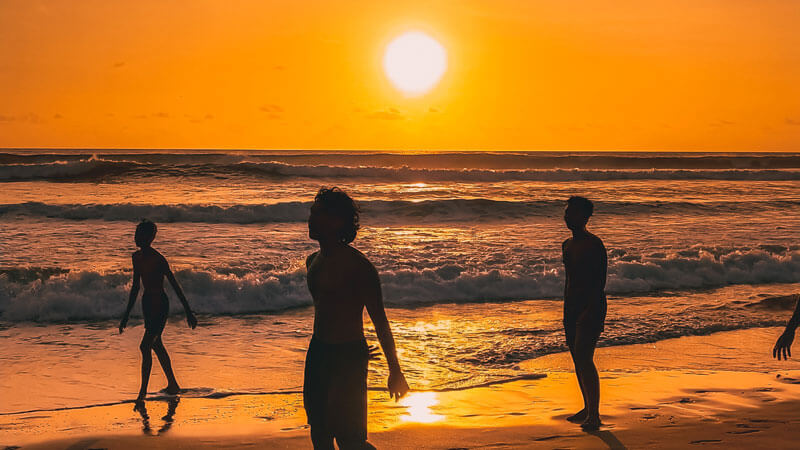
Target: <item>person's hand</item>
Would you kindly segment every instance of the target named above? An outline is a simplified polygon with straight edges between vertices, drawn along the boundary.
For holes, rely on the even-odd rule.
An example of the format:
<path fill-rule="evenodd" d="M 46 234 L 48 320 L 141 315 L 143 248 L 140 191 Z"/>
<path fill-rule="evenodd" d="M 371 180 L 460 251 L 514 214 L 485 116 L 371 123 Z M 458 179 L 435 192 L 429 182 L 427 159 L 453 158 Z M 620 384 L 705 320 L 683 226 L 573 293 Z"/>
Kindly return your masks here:
<path fill-rule="evenodd" d="M 388 380 L 388 390 L 391 398 L 394 398 L 396 402 L 401 398 L 407 394 L 410 389 L 408 385 L 402 372 L 399 369 L 391 371 Z"/>
<path fill-rule="evenodd" d="M 791 355 L 791 346 L 793 342 L 795 334 L 795 330 L 793 329 L 787 328 L 784 332 L 778 339 L 773 349 L 773 356 L 779 360 L 787 360 Z"/>
<path fill-rule="evenodd" d="M 188 312 L 187 313 L 187 322 L 188 326 L 192 329 L 195 329 L 197 325 L 197 319 L 194 314 L 190 311 Z"/>
<path fill-rule="evenodd" d="M 375 360 L 379 359 L 381 352 L 379 347 L 374 345 L 370 345 L 368 348 L 368 360 Z"/>
<path fill-rule="evenodd" d="M 121 319 L 119 326 L 119 333 L 122 334 L 124 330 L 124 329 L 127 325 L 128 317 L 126 316 Z"/>

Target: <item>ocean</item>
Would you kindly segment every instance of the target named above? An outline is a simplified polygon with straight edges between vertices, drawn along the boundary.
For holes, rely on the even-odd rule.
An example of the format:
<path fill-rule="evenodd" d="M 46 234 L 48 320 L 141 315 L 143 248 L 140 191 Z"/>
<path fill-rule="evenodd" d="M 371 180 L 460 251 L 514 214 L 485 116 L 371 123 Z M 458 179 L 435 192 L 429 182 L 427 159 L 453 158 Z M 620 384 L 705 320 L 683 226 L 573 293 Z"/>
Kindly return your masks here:
<path fill-rule="evenodd" d="M 134 225 L 147 217 L 160 226 L 154 246 L 167 257 L 201 322 L 197 330 L 187 329 L 178 301 L 170 290 L 173 316 L 163 336 L 180 382 L 198 395 L 292 392 L 301 386 L 304 351 L 311 334 L 311 300 L 305 282 L 304 258 L 318 247 L 308 238 L 306 221 L 311 200 L 321 186 L 338 186 L 351 194 L 361 206 L 363 227 L 354 243 L 378 268 L 403 367 L 413 388 L 448 391 L 526 375 L 519 363 L 565 350 L 561 326 L 562 269 L 560 247 L 569 234 L 561 219 L 566 198 L 580 194 L 595 201 L 595 214 L 587 227 L 604 240 L 609 254 L 609 314 L 600 347 L 652 342 L 675 337 L 784 324 L 789 317 L 800 276 L 800 154 L 479 152 L 426 152 L 422 153 L 257 151 L 7 150 L 0 154 L 0 330 L 0 413 L 76 406 L 132 398 L 137 391 L 141 313 L 137 304 L 129 330 L 119 337 L 116 328 L 130 289 Z M 383 387 L 386 364 L 381 360 L 371 365 L 370 386 Z M 368 340 L 378 342 L 368 325 Z"/>

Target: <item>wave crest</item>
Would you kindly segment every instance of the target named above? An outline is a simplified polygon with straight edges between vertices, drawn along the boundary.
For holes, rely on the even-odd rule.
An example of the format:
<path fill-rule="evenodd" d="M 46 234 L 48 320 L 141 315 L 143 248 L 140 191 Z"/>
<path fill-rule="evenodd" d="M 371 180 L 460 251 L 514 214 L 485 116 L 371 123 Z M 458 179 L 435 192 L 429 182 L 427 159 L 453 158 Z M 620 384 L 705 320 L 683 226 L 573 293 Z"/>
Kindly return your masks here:
<path fill-rule="evenodd" d="M 763 250 L 736 250 L 718 255 L 702 251 L 695 256 L 672 255 L 663 257 L 639 256 L 629 260 L 613 259 L 610 264 L 607 291 L 611 295 L 644 294 L 658 291 L 721 287 L 736 284 L 794 283 L 800 281 L 800 251 L 773 253 Z M 108 319 L 118 317 L 124 307 L 130 282 L 130 273 L 67 272 L 32 268 L 0 271 L 0 319 L 11 322 L 26 321 L 54 322 Z M 396 308 L 436 303 L 502 301 L 559 298 L 563 291 L 563 273 L 559 267 L 532 273 L 500 269 L 476 271 L 450 264 L 432 269 L 387 269 L 380 271 L 386 304 Z M 290 308 L 310 306 L 311 302 L 305 282 L 305 269 L 282 272 L 251 272 L 238 275 L 225 275 L 211 271 L 180 270 L 176 274 L 196 311 L 207 314 L 237 314 L 277 312 Z"/>

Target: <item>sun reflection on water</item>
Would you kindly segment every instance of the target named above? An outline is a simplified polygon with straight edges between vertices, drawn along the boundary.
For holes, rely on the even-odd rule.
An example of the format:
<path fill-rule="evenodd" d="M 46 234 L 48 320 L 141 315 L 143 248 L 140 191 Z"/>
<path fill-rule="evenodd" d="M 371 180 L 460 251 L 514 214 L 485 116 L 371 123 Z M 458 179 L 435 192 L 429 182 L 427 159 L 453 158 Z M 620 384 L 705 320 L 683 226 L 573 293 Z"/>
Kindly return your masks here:
<path fill-rule="evenodd" d="M 406 414 L 402 415 L 400 419 L 405 422 L 430 423 L 445 419 L 443 415 L 436 414 L 432 411 L 432 407 L 438 404 L 437 394 L 433 392 L 416 392 L 411 393 L 400 401 L 399 404 L 407 408 Z"/>

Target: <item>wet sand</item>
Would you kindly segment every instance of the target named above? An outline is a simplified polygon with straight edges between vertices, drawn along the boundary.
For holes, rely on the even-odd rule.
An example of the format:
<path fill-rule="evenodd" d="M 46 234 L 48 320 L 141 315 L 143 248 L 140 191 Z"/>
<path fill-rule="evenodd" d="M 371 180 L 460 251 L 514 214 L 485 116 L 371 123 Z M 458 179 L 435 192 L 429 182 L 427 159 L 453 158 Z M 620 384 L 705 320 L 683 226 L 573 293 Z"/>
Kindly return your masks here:
<path fill-rule="evenodd" d="M 566 354 L 555 354 L 520 364 L 527 371 L 547 371 L 547 377 L 459 391 L 411 394 L 400 406 L 388 401 L 384 392 L 371 392 L 370 441 L 380 448 L 687 448 L 706 446 L 745 448 L 772 448 L 793 447 L 800 437 L 800 363 L 771 361 L 770 348 L 780 331 L 777 327 L 717 333 L 709 336 L 686 337 L 647 344 L 602 348 L 597 351 L 603 392 L 601 411 L 606 426 L 596 433 L 585 433 L 563 418 L 581 408 L 580 396 Z M 147 402 L 147 422 L 127 403 L 72 410 L 34 412 L 0 416 L 0 445 L 19 446 L 26 449 L 151 448 L 310 448 L 299 394 L 290 393 L 275 395 L 244 395 L 221 398 L 182 398 L 171 406 L 167 399 Z"/>

